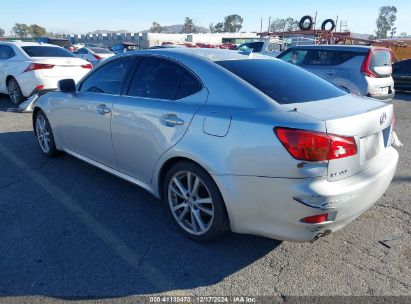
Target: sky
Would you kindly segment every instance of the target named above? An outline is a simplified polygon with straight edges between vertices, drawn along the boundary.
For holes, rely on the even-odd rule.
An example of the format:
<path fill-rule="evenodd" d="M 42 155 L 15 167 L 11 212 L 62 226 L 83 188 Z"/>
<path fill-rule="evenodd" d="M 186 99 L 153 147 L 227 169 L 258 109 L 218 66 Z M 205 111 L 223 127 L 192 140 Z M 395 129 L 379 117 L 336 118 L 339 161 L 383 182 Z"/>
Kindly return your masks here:
<path fill-rule="evenodd" d="M 405 0 L 390 1 L 386 0 L 339 0 L 329 1 L 265 0 L 146 0 L 71 0 L 67 1 L 55 0 L 16 0 L 10 1 L 0 0 L 0 27 L 9 35 L 14 23 L 38 24 L 55 33 L 76 33 L 81 34 L 98 30 L 128 30 L 134 32 L 149 29 L 154 20 L 163 25 L 183 24 L 185 16 L 193 19 L 197 25 L 208 27 L 210 23 L 216 23 L 222 21 L 225 15 L 238 14 L 244 18 L 242 31 L 260 31 L 260 19 L 263 18 L 264 29 L 268 27 L 268 18 L 285 18 L 290 16 L 298 20 L 305 15 L 317 16 L 317 24 L 329 18 L 347 21 L 350 32 L 372 34 L 375 30 L 375 23 L 379 8 L 384 5 L 395 5 L 398 11 L 396 25 L 398 34 L 405 32 L 411 35 L 411 0 Z"/>

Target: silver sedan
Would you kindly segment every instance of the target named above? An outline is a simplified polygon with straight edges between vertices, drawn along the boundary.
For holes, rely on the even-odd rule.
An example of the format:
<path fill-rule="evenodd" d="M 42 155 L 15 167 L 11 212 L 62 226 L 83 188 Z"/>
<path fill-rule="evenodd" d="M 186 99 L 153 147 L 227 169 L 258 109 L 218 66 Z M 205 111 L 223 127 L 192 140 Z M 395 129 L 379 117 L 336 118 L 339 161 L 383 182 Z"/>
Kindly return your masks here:
<path fill-rule="evenodd" d="M 309 72 L 280 60 L 253 54 L 246 56 L 233 51 L 206 49 L 170 49 L 142 51 L 115 56 L 88 74 L 76 85 L 69 79 L 59 82 L 60 91 L 48 93 L 40 97 L 33 112 L 33 125 L 42 153 L 51 157 L 63 151 L 145 189 L 163 201 L 175 223 L 182 233 L 196 241 L 208 241 L 218 238 L 228 231 L 260 235 L 282 240 L 309 241 L 328 234 L 346 225 L 368 209 L 380 198 L 390 184 L 396 169 L 398 154 L 393 147 L 393 106 L 371 99 L 350 95 Z"/>

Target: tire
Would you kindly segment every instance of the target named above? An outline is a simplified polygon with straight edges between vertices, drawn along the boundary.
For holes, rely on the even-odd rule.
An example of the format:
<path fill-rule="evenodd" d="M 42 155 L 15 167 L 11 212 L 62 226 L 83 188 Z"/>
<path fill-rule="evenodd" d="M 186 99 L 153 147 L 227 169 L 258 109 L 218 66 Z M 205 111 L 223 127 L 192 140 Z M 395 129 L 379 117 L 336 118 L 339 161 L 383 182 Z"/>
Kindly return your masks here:
<path fill-rule="evenodd" d="M 311 30 L 313 27 L 313 18 L 311 16 L 307 15 L 305 16 L 304 16 L 300 19 L 299 26 L 301 30 Z M 309 20 L 309 24 L 307 25 L 305 25 L 305 21 Z"/>
<path fill-rule="evenodd" d="M 323 30 L 331 31 L 335 29 L 336 25 L 333 19 L 327 19 L 322 23 L 321 28 Z M 326 27 L 328 23 L 331 23 L 331 29 L 327 30 Z"/>
<path fill-rule="evenodd" d="M 198 242 L 209 242 L 217 240 L 226 234 L 229 230 L 229 222 L 224 202 L 220 192 L 214 181 L 208 173 L 198 165 L 189 161 L 181 161 L 170 168 L 166 175 L 162 188 L 162 196 L 163 202 L 169 212 L 170 216 L 180 232 L 187 237 Z M 190 187 L 188 186 L 189 174 L 190 176 Z"/>
<path fill-rule="evenodd" d="M 10 98 L 13 103 L 13 104 L 18 105 L 24 101 L 26 99 L 23 94 L 18 83 L 14 78 L 10 78 L 7 84 L 8 93 Z"/>
<path fill-rule="evenodd" d="M 40 110 L 35 116 L 34 129 L 39 145 L 40 149 L 44 155 L 51 158 L 59 154 L 59 152 L 56 148 L 53 133 L 49 122 L 44 112 Z"/>

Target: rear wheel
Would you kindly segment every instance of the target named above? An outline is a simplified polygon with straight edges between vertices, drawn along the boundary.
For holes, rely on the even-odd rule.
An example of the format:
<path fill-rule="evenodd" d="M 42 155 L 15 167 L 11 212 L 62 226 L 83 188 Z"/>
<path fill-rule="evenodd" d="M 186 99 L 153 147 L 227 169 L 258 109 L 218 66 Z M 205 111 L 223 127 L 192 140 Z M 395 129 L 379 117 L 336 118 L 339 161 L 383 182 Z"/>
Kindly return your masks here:
<path fill-rule="evenodd" d="M 26 99 L 23 94 L 18 83 L 14 78 L 10 78 L 7 84 L 8 93 L 12 102 L 17 105 L 21 103 Z"/>
<path fill-rule="evenodd" d="M 34 127 L 35 125 L 35 133 L 37 137 L 39 145 L 43 153 L 48 157 L 53 157 L 57 155 L 58 151 L 56 148 L 54 138 L 50 124 L 44 112 L 40 110 L 36 115 L 35 122 Z"/>
<path fill-rule="evenodd" d="M 228 217 L 225 208 L 224 202 L 217 186 L 209 174 L 201 167 L 189 161 L 184 161 L 178 163 L 171 168 L 167 174 L 163 186 L 163 200 L 170 212 L 172 217 L 178 228 L 184 235 L 196 241 L 205 242 L 216 240 L 225 234 L 229 229 Z"/>

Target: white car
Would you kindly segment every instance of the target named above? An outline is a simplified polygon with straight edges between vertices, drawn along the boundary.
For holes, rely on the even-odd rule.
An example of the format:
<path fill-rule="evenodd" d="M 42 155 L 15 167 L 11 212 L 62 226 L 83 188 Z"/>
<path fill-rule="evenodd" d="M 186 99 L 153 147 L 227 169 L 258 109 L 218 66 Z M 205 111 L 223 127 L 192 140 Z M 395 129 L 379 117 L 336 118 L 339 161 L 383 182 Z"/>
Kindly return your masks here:
<path fill-rule="evenodd" d="M 78 57 L 88 61 L 94 66 L 98 65 L 100 62 L 115 55 L 114 53 L 107 49 L 100 47 L 85 47 L 80 49 L 74 54 Z"/>
<path fill-rule="evenodd" d="M 9 94 L 11 101 L 16 104 L 19 104 L 32 95 L 40 91 L 57 89 L 57 84 L 59 80 L 69 78 L 79 81 L 93 66 L 83 59 L 77 58 L 70 52 L 60 47 L 53 45 L 34 42 L 0 42 L 0 93 Z"/>

